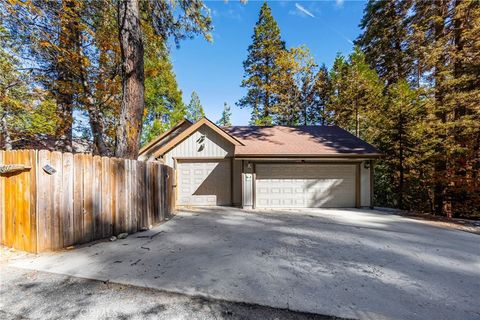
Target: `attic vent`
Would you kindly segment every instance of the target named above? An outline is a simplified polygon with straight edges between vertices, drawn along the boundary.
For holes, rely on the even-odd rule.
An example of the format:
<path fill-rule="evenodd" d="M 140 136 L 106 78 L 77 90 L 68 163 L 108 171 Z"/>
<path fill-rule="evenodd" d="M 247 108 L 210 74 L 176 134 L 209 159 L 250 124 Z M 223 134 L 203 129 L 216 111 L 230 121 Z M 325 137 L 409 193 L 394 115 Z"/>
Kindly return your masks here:
<path fill-rule="evenodd" d="M 205 136 L 203 133 L 196 141 L 198 145 L 198 147 L 197 151 L 200 152 L 203 150 L 204 150 L 205 146 Z"/>
<path fill-rule="evenodd" d="M 205 137 L 205 136 L 203 133 L 197 140 L 196 142 L 199 144 L 204 143 Z"/>

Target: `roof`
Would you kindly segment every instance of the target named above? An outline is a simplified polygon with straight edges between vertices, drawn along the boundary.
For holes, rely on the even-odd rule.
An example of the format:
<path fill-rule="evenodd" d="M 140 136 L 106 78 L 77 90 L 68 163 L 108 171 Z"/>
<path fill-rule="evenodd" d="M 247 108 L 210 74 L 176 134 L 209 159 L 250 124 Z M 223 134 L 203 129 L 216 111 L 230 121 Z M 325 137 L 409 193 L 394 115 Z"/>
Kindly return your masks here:
<path fill-rule="evenodd" d="M 208 119 L 204 117 L 193 124 L 163 145 L 156 151 L 153 153 L 155 157 L 161 156 L 169 151 L 181 142 L 187 138 L 202 126 L 205 125 L 211 128 L 212 130 L 231 143 L 236 146 L 241 146 L 242 142 L 235 137 L 229 134 L 214 123 Z"/>
<path fill-rule="evenodd" d="M 254 158 L 308 157 L 315 158 L 335 158 L 354 157 L 358 158 L 383 156 L 381 152 L 371 145 L 338 126 L 241 126 L 219 127 L 205 117 L 194 123 L 184 120 L 146 146 L 141 150 L 139 159 L 147 158 L 151 159 L 162 156 L 191 135 L 204 125 L 209 127 L 220 136 L 235 146 L 235 157 Z"/>
<path fill-rule="evenodd" d="M 149 150 L 154 147 L 166 137 L 168 136 L 179 128 L 183 126 L 188 127 L 192 125 L 193 123 L 187 119 L 186 118 L 179 122 L 171 128 L 166 131 L 145 145 L 139 150 L 139 155 L 141 155 L 145 153 Z"/>
<path fill-rule="evenodd" d="M 226 132 L 235 137 L 244 144 L 235 147 L 235 156 L 269 157 L 270 156 L 302 156 L 307 157 L 364 156 L 376 157 L 381 156 L 381 152 L 368 143 L 337 126 L 234 126 L 223 128 Z"/>

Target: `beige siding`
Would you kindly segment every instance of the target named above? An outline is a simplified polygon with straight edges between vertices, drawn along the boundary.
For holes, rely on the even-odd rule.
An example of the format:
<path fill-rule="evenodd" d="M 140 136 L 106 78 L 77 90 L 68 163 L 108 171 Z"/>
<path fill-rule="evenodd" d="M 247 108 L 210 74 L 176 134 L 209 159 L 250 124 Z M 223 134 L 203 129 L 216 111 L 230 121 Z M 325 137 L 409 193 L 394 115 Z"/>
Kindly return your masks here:
<path fill-rule="evenodd" d="M 368 163 L 368 161 L 363 161 L 361 165 L 361 177 L 360 175 L 361 181 L 361 191 L 360 189 L 361 195 L 361 201 L 360 205 L 363 206 L 370 206 L 370 168 L 366 169 L 364 165 L 366 163 Z"/>
<path fill-rule="evenodd" d="M 218 158 L 233 157 L 234 146 L 216 133 L 207 126 L 203 126 L 186 139 L 180 143 L 171 150 L 165 154 L 164 158 L 165 164 L 173 167 L 174 163 L 173 158 Z"/>
<path fill-rule="evenodd" d="M 242 167 L 242 161 L 240 160 L 235 160 L 234 162 L 233 175 L 233 205 L 236 206 L 241 206 L 242 204 L 242 200 L 241 196 L 242 192 L 241 187 L 242 189 L 242 170 L 241 165 Z"/>

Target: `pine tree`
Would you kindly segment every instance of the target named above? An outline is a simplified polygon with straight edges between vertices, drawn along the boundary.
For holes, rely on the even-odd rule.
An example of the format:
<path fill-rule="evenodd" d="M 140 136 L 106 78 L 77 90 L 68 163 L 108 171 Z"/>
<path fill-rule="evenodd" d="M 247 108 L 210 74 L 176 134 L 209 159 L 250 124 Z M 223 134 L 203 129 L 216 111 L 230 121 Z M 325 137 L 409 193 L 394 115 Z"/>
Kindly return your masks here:
<path fill-rule="evenodd" d="M 329 95 L 329 87 L 328 72 L 325 66 L 318 67 L 306 46 L 302 46 L 282 51 L 277 58 L 276 63 L 279 69 L 272 79 L 272 92 L 277 98 L 277 102 L 272 111 L 273 121 L 275 124 L 288 125 L 294 125 L 325 124 L 327 121 L 327 115 L 325 111 L 326 100 Z"/>
<path fill-rule="evenodd" d="M 328 71 L 325 65 L 318 67 L 310 53 L 309 49 L 304 46 L 296 48 L 297 52 L 298 70 L 295 76 L 296 82 L 300 92 L 300 99 L 299 103 L 300 107 L 299 124 L 303 125 L 328 124 L 328 115 L 325 110 L 330 91 L 330 87 Z"/>
<path fill-rule="evenodd" d="M 145 41 L 145 98 L 146 116 L 143 124 L 142 139 L 143 145 L 170 128 L 183 119 L 186 115 L 186 107 L 182 100 L 182 93 L 178 86 L 170 59 L 168 49 L 164 43 L 157 38 L 153 37 L 148 37 L 149 41 Z M 148 32 L 144 33 L 148 36 Z"/>
<path fill-rule="evenodd" d="M 419 107 L 414 98 L 418 96 L 418 92 L 407 83 L 406 79 L 412 79 L 411 83 L 418 83 L 418 72 L 414 71 L 414 61 L 412 53 L 408 48 L 409 32 L 409 21 L 407 17 L 412 7 L 412 2 L 408 0 L 392 1 L 377 1 L 371 0 L 366 5 L 360 27 L 364 30 L 356 42 L 365 54 L 365 59 L 378 73 L 386 85 L 385 89 L 386 103 L 376 119 L 376 124 L 370 127 L 375 133 L 370 137 L 377 146 L 385 153 L 385 157 L 378 162 L 376 172 L 377 190 L 383 190 L 377 194 L 377 200 L 382 205 L 398 207 L 405 210 L 409 205 L 413 205 L 412 201 L 406 201 L 408 191 L 415 189 L 412 185 L 413 177 L 408 173 L 410 167 L 406 163 L 420 165 L 415 159 L 422 158 L 417 156 L 407 161 L 412 146 L 412 124 L 422 120 L 412 111 Z M 415 190 L 419 196 L 422 190 Z"/>
<path fill-rule="evenodd" d="M 429 107 L 430 115 L 426 121 L 426 136 L 430 144 L 429 155 L 433 170 L 433 205 L 435 213 L 449 216 L 467 214 L 480 213 L 480 186 L 477 182 L 480 170 L 479 152 L 480 114 L 478 106 L 480 69 L 480 27 L 480 3 L 473 1 L 463 1 L 445 0 L 432 2 L 416 1 L 412 18 L 412 37 L 410 45 L 418 57 L 418 63 L 431 103 Z"/>
<path fill-rule="evenodd" d="M 191 95 L 191 99 L 187 107 L 186 117 L 190 120 L 190 121 L 195 122 L 206 116 L 205 115 L 204 110 L 202 105 L 201 104 L 200 99 L 198 95 L 194 90 Z"/>
<path fill-rule="evenodd" d="M 428 195 L 423 188 L 419 188 L 420 170 L 422 166 L 421 145 L 423 139 L 422 134 L 422 119 L 425 115 L 424 102 L 418 89 L 414 88 L 404 79 L 398 81 L 390 86 L 387 91 L 386 100 L 379 112 L 375 112 L 372 122 L 369 139 L 386 155 L 376 167 L 377 187 L 383 191 L 376 196 L 384 199 L 379 199 L 383 205 L 390 205 L 402 209 L 416 208 L 424 210 L 429 208 L 417 199 L 426 199 Z"/>
<path fill-rule="evenodd" d="M 380 79 L 375 71 L 366 63 L 364 54 L 357 47 L 349 57 L 347 62 L 342 56 L 337 56 L 330 73 L 331 83 L 331 95 L 328 99 L 328 112 L 333 114 L 333 122 L 336 124 L 360 137 L 367 138 L 369 134 L 368 130 L 370 129 L 369 122 L 372 118 L 374 113 L 381 108 L 384 102 L 382 92 L 384 88 L 383 83 Z"/>
<path fill-rule="evenodd" d="M 272 76 L 271 87 L 271 92 L 276 98 L 276 102 L 274 106 L 272 106 L 270 113 L 274 124 L 295 126 L 299 124 L 302 108 L 301 93 L 297 77 L 300 73 L 299 56 L 300 52 L 296 50 L 298 48 L 291 48 L 293 49 L 281 51 L 276 60 L 276 64 L 279 70 Z"/>
<path fill-rule="evenodd" d="M 364 10 L 364 14 L 360 26 L 363 32 L 356 41 L 356 43 L 364 53 L 366 61 L 374 68 L 382 79 L 385 80 L 388 86 L 402 79 L 406 79 L 413 73 L 412 66 L 413 61 L 411 53 L 408 49 L 408 22 L 407 17 L 411 8 L 412 1 L 408 0 L 392 1 L 385 1 L 369 0 Z"/>
<path fill-rule="evenodd" d="M 384 195 L 389 194 L 386 201 L 393 205 L 419 210 L 431 210 L 438 214 L 452 216 L 480 214 L 480 159 L 479 155 L 480 143 L 480 109 L 477 104 L 480 98 L 480 3 L 476 1 L 443 0 L 435 1 L 371 1 L 367 4 L 361 26 L 364 32 L 357 41 L 365 53 L 366 61 L 376 70 L 387 85 L 384 91 L 387 101 L 378 117 L 382 122 L 370 126 L 373 133 L 369 138 L 378 139 L 376 143 L 386 154 L 385 159 L 379 163 L 377 172 L 384 173 Z M 421 104 L 421 112 L 412 114 L 411 105 Z M 415 144 L 415 157 L 408 157 L 410 144 Z M 345 89 L 345 84 L 339 83 L 334 90 Z M 409 81 L 409 89 L 404 81 Z M 422 98 L 413 99 L 415 95 Z"/>
<path fill-rule="evenodd" d="M 204 34 L 206 38 L 210 40 L 211 21 L 208 10 L 201 0 L 193 1 L 171 1 L 153 0 L 149 1 L 129 0 L 117 0 L 118 21 L 123 23 L 117 23 L 121 50 L 122 84 L 122 100 L 116 137 L 116 146 L 115 155 L 119 157 L 137 158 L 139 148 L 144 109 L 144 53 L 141 24 L 141 11 L 147 13 L 147 17 L 144 22 L 154 27 L 155 32 L 161 39 L 165 40 L 172 34 L 177 44 L 179 40 L 196 33 Z"/>
<path fill-rule="evenodd" d="M 270 125 L 272 122 L 272 108 L 274 108 L 277 102 L 277 98 L 272 92 L 272 78 L 278 71 L 278 67 L 276 61 L 281 52 L 285 49 L 285 44 L 281 39 L 279 27 L 272 15 L 271 10 L 266 1 L 262 6 L 260 11 L 259 18 L 255 26 L 252 38 L 252 43 L 248 48 L 248 56 L 243 64 L 245 72 L 241 86 L 247 89 L 247 94 L 236 104 L 241 107 L 248 107 L 252 109 L 251 123 L 258 125 Z"/>
<path fill-rule="evenodd" d="M 226 126 L 224 127 L 230 126 L 232 125 L 231 121 L 231 117 L 232 115 L 230 106 L 229 106 L 226 101 L 224 104 L 224 108 L 222 112 L 222 115 L 220 119 L 217 123 L 220 126 Z"/>
<path fill-rule="evenodd" d="M 326 66 L 322 65 L 315 76 L 314 83 L 312 89 L 311 100 L 314 102 L 306 106 L 306 124 L 319 125 L 327 125 L 331 123 L 331 115 L 328 113 L 327 108 L 331 94 L 331 82 L 328 70 Z M 305 99 L 308 101 L 310 99 Z"/>
<path fill-rule="evenodd" d="M 4 27 L 0 25 L 0 149 L 12 150 L 19 140 L 34 140 L 36 134 L 45 134 L 50 135 L 54 133 L 57 119 L 55 112 L 56 106 L 43 90 L 30 86 L 33 80 L 30 74 L 18 68 L 20 62 L 18 58 L 19 48 L 15 45 L 10 33 Z"/>

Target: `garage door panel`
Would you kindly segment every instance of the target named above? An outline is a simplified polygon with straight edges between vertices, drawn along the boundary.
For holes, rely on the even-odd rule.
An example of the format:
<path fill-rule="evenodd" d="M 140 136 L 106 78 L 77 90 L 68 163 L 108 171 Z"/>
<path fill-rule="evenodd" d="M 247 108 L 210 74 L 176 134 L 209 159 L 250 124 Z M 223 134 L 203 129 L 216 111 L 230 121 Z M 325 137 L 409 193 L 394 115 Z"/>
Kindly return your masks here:
<path fill-rule="evenodd" d="M 256 164 L 257 207 L 274 208 L 315 207 L 351 207 L 355 206 L 355 165 L 297 164 Z"/>
<path fill-rule="evenodd" d="M 180 205 L 205 206 L 216 205 L 228 205 L 231 201 L 231 166 L 229 158 L 224 160 L 182 160 L 177 162 L 177 168 L 179 176 L 178 197 L 177 203 Z"/>

